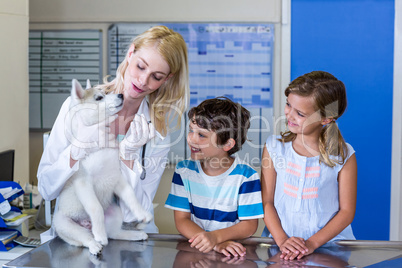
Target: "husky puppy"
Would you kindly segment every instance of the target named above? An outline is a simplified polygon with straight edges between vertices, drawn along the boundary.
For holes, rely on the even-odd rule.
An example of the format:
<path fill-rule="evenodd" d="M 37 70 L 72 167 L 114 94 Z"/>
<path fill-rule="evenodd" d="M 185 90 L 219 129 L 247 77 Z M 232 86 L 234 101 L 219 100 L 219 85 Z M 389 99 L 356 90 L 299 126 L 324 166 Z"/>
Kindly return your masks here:
<path fill-rule="evenodd" d="M 130 240 L 147 240 L 147 235 L 144 231 L 128 230 L 121 230 L 122 216 L 119 208 L 113 205 L 114 194 L 118 196 L 127 206 L 136 217 L 140 223 L 138 228 L 142 228 L 152 220 L 152 214 L 144 210 L 136 197 L 133 189 L 122 175 L 120 168 L 119 152 L 118 145 L 113 148 L 105 147 L 95 149 L 79 162 L 79 168 L 66 183 L 58 198 L 58 205 L 54 215 L 54 227 L 59 237 L 71 245 L 88 247 L 91 254 L 97 255 L 101 253 L 103 246 L 108 245 L 108 238 Z M 75 128 L 73 114 L 79 113 L 85 126 L 97 124 L 120 111 L 123 105 L 123 94 L 107 94 L 96 88 L 83 89 L 78 81 L 74 79 L 71 93 L 70 122 L 66 128 Z M 105 212 L 112 215 L 112 219 L 105 217 Z M 73 129 L 66 129 L 66 133 L 74 133 Z"/>

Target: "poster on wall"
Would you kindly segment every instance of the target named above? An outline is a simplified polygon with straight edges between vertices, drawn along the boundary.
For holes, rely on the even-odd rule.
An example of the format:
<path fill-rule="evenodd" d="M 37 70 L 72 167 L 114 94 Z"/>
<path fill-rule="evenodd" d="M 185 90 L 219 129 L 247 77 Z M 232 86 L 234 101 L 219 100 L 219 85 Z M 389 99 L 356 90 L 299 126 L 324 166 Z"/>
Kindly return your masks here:
<path fill-rule="evenodd" d="M 40 129 L 38 130 L 50 129 L 53 125 L 62 104 L 70 94 L 71 90 L 71 82 L 74 77 L 85 87 L 86 79 L 90 79 L 94 83 L 99 83 L 102 79 L 102 32 L 98 30 L 66 30 L 50 31 L 32 30 L 29 34 L 29 99 L 30 103 L 29 108 L 29 125 L 31 130 Z"/>
<path fill-rule="evenodd" d="M 123 60 L 133 38 L 153 26 L 162 24 L 181 34 L 187 45 L 189 57 L 190 85 L 190 106 L 195 106 L 206 99 L 221 96 L 226 96 L 248 108 L 272 108 L 273 97 L 272 92 L 273 83 L 272 78 L 274 38 L 274 24 L 236 23 L 157 23 L 151 24 L 137 23 L 123 24 L 113 24 L 108 30 L 108 74 L 113 78 L 119 63 Z"/>

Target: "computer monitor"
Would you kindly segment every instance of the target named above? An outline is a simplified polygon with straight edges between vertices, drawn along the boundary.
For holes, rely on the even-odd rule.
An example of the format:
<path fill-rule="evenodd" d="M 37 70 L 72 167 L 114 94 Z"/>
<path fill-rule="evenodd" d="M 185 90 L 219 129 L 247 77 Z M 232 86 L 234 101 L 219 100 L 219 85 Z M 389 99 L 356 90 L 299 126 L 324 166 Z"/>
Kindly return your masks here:
<path fill-rule="evenodd" d="M 13 181 L 14 179 L 14 160 L 15 150 L 8 150 L 6 151 L 0 152 L 0 181 Z"/>

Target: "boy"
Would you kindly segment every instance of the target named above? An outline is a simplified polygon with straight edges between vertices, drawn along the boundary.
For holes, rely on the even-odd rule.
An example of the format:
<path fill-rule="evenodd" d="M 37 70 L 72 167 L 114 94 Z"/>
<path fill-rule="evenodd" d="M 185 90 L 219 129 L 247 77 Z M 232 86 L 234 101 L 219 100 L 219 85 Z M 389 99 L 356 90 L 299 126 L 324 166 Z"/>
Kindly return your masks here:
<path fill-rule="evenodd" d="M 200 105 L 191 109 L 188 114 L 190 122 L 187 140 L 191 153 L 191 160 L 185 160 L 178 163 L 172 180 L 171 191 L 164 206 L 173 209 L 176 227 L 179 232 L 188 239 L 192 246 L 205 253 L 214 250 L 228 256 L 242 257 L 246 254 L 245 249 L 241 244 L 230 240 L 246 238 L 254 234 L 258 226 L 258 218 L 263 218 L 263 210 L 261 196 L 261 187 L 258 173 L 247 164 L 231 155 L 240 150 L 246 139 L 248 129 L 250 125 L 250 113 L 242 106 L 233 102 L 227 98 L 221 97 L 203 101 Z"/>

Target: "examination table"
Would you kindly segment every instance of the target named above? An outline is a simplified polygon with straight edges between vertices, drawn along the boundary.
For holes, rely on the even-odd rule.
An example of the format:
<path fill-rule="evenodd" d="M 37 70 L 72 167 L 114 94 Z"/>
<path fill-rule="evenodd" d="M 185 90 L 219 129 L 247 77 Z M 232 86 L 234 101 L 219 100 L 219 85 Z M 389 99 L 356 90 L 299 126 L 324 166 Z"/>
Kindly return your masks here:
<path fill-rule="evenodd" d="M 7 263 L 2 267 L 129 267 L 176 267 L 180 268 L 187 267 L 227 267 L 231 266 L 242 267 L 265 267 L 269 266 L 276 267 L 371 267 L 375 268 L 384 267 L 402 267 L 402 242 L 394 241 L 339 241 L 329 246 L 320 248 L 310 255 L 305 257 L 298 261 L 285 261 L 280 259 L 278 248 L 271 238 L 253 237 L 241 241 L 247 249 L 246 258 L 229 258 L 221 254 L 214 252 L 203 254 L 190 247 L 188 242 L 181 235 L 150 234 L 147 241 L 132 241 L 110 240 L 108 245 L 103 250 L 101 256 L 94 256 L 90 254 L 87 248 L 71 246 L 57 237 L 28 252 L 14 260 Z"/>

